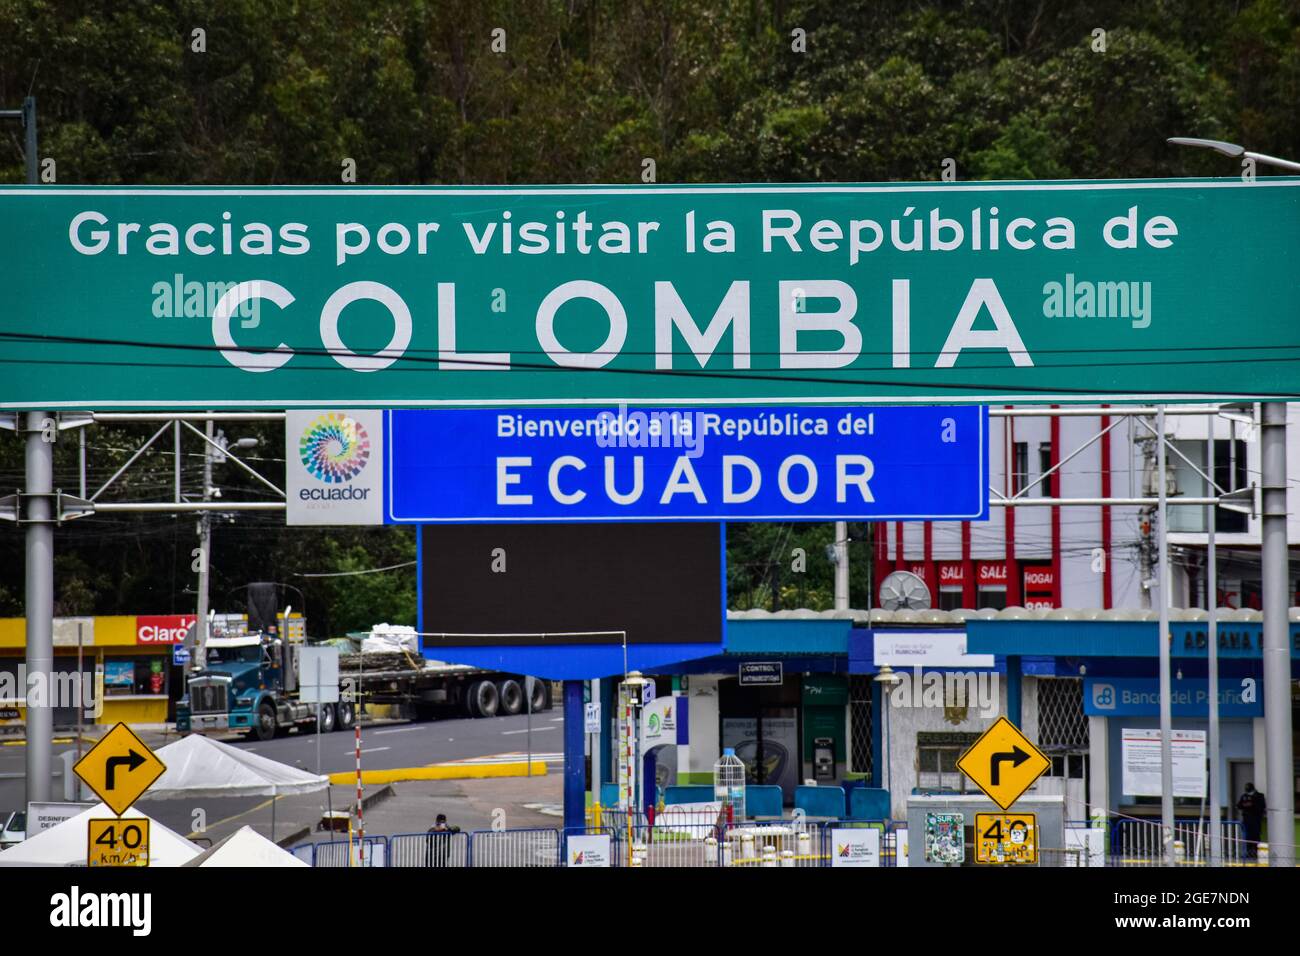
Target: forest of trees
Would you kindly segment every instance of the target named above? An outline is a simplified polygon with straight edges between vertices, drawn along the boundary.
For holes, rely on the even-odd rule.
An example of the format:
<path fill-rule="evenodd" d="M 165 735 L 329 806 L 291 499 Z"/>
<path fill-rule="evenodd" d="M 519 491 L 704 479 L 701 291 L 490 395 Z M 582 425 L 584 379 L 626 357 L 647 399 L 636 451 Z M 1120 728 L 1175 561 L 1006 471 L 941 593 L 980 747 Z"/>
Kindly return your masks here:
<path fill-rule="evenodd" d="M 1210 153 L 1169 148 L 1170 134 L 1228 139 L 1274 155 L 1300 157 L 1300 3 L 1283 0 L 1128 0 L 923 2 L 919 0 L 481 0 L 471 3 L 424 0 L 227 0 L 219 4 L 0 0 L 0 108 L 16 108 L 30 92 L 38 100 L 41 152 L 61 184 L 338 184 L 344 160 L 353 160 L 362 184 L 639 183 L 652 162 L 657 183 L 937 180 L 950 159 L 960 180 L 1234 175 L 1233 162 Z M 415 568 L 352 577 L 308 578 L 303 574 L 385 567 L 415 559 L 410 529 L 285 529 L 281 517 L 242 515 L 215 523 L 212 598 L 217 609 L 240 610 L 238 588 L 253 580 L 282 580 L 304 590 L 313 633 L 323 636 L 385 620 L 414 623 Z M 57 532 L 57 613 L 176 612 L 193 609 L 195 518 L 123 515 L 72 522 Z M 752 525 L 730 528 L 730 593 L 733 606 L 827 606 L 831 601 L 830 525 Z M 150 432 L 100 424 L 86 434 L 93 468 L 101 483 Z M 22 614 L 22 534 L 0 527 L 0 616 Z M 124 490 L 152 493 L 172 480 L 171 443 L 162 442 Z M 265 424 L 230 435 L 261 439 L 250 458 L 282 477 L 283 429 Z M 13 122 L 0 129 L 0 183 L 23 181 L 22 132 Z M 853 603 L 868 602 L 869 528 L 853 525 Z M 0 431 L 0 490 L 22 486 L 22 442 Z M 76 437 L 56 451 L 56 485 L 76 489 Z M 216 480 L 226 496 L 266 495 L 232 468 L 222 465 Z M 182 464 L 188 494 L 198 490 L 203 455 L 192 442 Z M 791 573 L 791 551 L 807 551 L 807 572 Z"/>

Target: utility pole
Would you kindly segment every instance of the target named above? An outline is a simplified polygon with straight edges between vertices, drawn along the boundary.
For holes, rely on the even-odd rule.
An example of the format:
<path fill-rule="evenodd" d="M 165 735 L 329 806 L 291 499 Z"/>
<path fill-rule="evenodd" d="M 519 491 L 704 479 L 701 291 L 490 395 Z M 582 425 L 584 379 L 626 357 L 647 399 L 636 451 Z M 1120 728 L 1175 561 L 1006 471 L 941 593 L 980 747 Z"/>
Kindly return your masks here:
<path fill-rule="evenodd" d="M 1261 466 L 1262 510 L 1261 533 L 1264 689 L 1267 788 L 1266 793 L 1271 866 L 1290 867 L 1295 865 L 1294 826 L 1294 762 L 1292 724 L 1291 661 L 1289 630 L 1290 577 L 1287 532 L 1287 466 L 1286 457 L 1287 405 L 1282 402 L 1266 402 L 1261 404 Z"/>
<path fill-rule="evenodd" d="M 53 481 L 53 443 L 57 436 L 57 424 L 51 412 L 31 411 L 26 414 L 26 429 L 22 428 L 23 416 L 16 416 L 15 426 L 25 433 L 25 491 L 19 508 L 26 527 L 26 552 L 25 609 L 27 686 L 24 690 L 27 740 L 25 768 L 27 801 L 49 801 L 52 791 L 53 701 L 50 696 L 53 655 L 53 527 L 56 520 Z M 21 110 L 0 110 L 0 118 L 21 120 L 24 130 L 26 181 L 30 186 L 38 183 L 38 152 L 35 97 L 25 97 Z M 45 687 L 40 695 L 27 696 L 34 684 Z"/>
<path fill-rule="evenodd" d="M 834 525 L 834 543 L 835 565 L 834 592 L 834 610 L 849 610 L 849 573 L 848 528 L 847 522 L 837 521 Z"/>
<path fill-rule="evenodd" d="M 1139 557 L 1139 587 L 1140 607 L 1147 610 L 1151 609 L 1151 585 L 1154 578 L 1153 559 L 1155 555 L 1151 532 L 1152 523 L 1156 516 L 1156 508 L 1146 507 L 1140 513 L 1139 539 L 1138 543 Z M 1153 487 L 1156 454 L 1152 444 L 1153 440 L 1149 435 L 1138 439 L 1143 458 L 1143 495 L 1148 496 L 1157 489 Z"/>
<path fill-rule="evenodd" d="M 211 559 L 211 513 L 205 510 L 200 513 L 198 530 L 200 541 L 200 555 L 196 621 L 196 646 L 189 664 L 191 670 L 205 666 L 208 635 L 210 567 Z M 202 499 L 205 504 L 210 500 L 212 487 L 212 459 L 213 421 L 208 418 L 204 431 L 209 442 L 205 442 L 202 489 Z"/>

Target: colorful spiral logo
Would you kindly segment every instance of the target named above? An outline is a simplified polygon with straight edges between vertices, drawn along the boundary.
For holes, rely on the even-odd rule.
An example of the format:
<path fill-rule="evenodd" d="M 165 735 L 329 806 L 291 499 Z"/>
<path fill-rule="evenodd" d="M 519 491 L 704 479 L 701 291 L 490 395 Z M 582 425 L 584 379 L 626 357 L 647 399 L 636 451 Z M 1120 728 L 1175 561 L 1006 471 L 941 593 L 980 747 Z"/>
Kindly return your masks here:
<path fill-rule="evenodd" d="M 299 451 L 302 462 L 312 476 L 325 483 L 340 483 L 350 481 L 364 469 L 370 456 L 370 443 L 366 431 L 354 418 L 342 413 L 326 413 L 315 419 L 305 430 L 300 439 Z"/>

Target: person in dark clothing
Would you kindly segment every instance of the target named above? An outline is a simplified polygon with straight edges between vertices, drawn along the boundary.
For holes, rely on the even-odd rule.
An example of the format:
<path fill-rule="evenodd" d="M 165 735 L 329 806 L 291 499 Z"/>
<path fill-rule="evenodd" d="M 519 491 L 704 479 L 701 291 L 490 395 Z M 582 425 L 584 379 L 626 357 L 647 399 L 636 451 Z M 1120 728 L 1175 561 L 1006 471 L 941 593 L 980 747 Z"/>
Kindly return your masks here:
<path fill-rule="evenodd" d="M 1258 854 L 1258 844 L 1261 837 L 1263 820 L 1266 812 L 1266 801 L 1264 795 L 1256 790 L 1252 783 L 1246 783 L 1242 796 L 1237 800 L 1236 808 L 1241 816 L 1246 844 L 1245 859 L 1256 859 Z"/>
<path fill-rule="evenodd" d="M 433 867 L 446 867 L 450 865 L 450 859 L 453 835 L 460 832 L 459 828 L 448 825 L 446 815 L 439 813 L 435 820 L 435 825 L 427 831 L 426 840 L 426 866 Z"/>

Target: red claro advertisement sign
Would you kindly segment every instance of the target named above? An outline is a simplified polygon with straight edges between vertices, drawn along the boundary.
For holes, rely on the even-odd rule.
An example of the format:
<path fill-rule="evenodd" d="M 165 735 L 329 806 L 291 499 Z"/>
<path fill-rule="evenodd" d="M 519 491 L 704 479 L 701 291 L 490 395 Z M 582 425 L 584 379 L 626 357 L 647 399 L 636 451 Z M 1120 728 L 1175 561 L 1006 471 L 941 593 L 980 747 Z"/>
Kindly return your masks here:
<path fill-rule="evenodd" d="M 184 640 L 187 630 L 196 620 L 193 615 L 163 615 L 159 616 L 137 616 L 136 645 L 147 645 L 151 646 L 180 644 Z"/>

